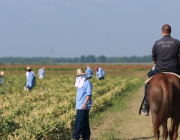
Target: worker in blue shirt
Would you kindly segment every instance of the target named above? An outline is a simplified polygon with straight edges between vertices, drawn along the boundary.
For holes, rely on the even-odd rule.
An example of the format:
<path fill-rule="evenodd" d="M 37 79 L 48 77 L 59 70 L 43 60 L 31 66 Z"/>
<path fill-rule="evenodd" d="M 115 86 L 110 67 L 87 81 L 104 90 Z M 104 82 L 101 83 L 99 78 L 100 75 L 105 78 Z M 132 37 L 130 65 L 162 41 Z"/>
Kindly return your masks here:
<path fill-rule="evenodd" d="M 1 71 L 0 74 L 0 87 L 1 89 L 1 85 L 3 84 L 3 81 L 4 71 Z"/>
<path fill-rule="evenodd" d="M 97 68 L 96 66 L 95 70 L 96 72 L 96 76 L 99 80 L 103 80 L 105 75 L 105 72 L 104 71 L 101 67 Z"/>
<path fill-rule="evenodd" d="M 82 135 L 83 139 L 84 140 L 90 140 L 90 136 L 91 134 L 89 124 L 89 111 L 91 107 L 92 103 L 92 85 L 90 81 L 88 79 L 87 81 L 86 74 L 82 69 L 77 69 L 77 73 L 76 78 L 75 87 L 77 87 L 76 102 L 76 110 L 75 126 L 72 140 L 79 140 L 79 139 Z"/>
<path fill-rule="evenodd" d="M 31 91 L 35 84 L 35 78 L 34 74 L 30 68 L 26 70 L 29 72 L 27 79 L 26 88 L 28 88 L 28 91 Z"/>
<path fill-rule="evenodd" d="M 86 77 L 87 79 L 91 79 L 93 75 L 93 70 L 88 66 L 87 65 L 86 73 Z"/>
<path fill-rule="evenodd" d="M 26 77 L 28 78 L 29 73 L 28 69 L 31 69 L 31 71 L 34 75 L 34 87 L 36 84 L 36 79 L 35 74 L 31 68 L 29 67 L 31 66 L 27 66 L 26 71 Z"/>
<path fill-rule="evenodd" d="M 44 67 L 40 69 L 39 68 L 38 75 L 39 79 L 41 79 L 45 77 L 45 67 Z"/>

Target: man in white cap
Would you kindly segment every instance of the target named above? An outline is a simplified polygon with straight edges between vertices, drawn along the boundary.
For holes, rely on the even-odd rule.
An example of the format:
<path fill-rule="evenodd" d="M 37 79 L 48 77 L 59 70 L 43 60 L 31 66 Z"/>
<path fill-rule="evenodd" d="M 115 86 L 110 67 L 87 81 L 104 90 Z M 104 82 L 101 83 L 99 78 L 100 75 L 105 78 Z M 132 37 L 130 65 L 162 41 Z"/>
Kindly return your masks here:
<path fill-rule="evenodd" d="M 93 75 L 93 70 L 88 66 L 87 65 L 86 74 L 87 79 L 91 79 Z"/>
<path fill-rule="evenodd" d="M 3 77 L 5 73 L 2 71 L 0 73 L 0 88 L 2 86 L 3 82 L 2 76 Z"/>
<path fill-rule="evenodd" d="M 92 85 L 90 81 L 86 79 L 86 73 L 81 69 L 77 69 L 77 71 L 75 87 L 77 87 L 76 102 L 76 107 L 77 113 L 76 111 L 75 126 L 72 140 L 79 140 L 80 136 L 84 137 L 83 138 L 83 140 L 90 140 L 90 136 L 91 134 L 89 124 L 89 111 L 91 107 L 92 103 Z"/>
<path fill-rule="evenodd" d="M 40 69 L 39 68 L 38 75 L 39 79 L 41 79 L 45 77 L 45 67 L 44 67 Z"/>

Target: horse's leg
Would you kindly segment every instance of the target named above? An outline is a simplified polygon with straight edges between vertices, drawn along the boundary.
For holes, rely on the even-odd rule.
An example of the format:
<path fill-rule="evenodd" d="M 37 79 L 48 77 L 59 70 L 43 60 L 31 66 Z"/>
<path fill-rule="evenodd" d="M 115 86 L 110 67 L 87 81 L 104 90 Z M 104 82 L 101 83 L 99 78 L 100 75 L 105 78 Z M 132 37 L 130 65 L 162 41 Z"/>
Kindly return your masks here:
<path fill-rule="evenodd" d="M 163 140 L 167 140 L 168 134 L 167 124 L 167 120 L 162 123 L 163 131 Z"/>
<path fill-rule="evenodd" d="M 175 129 L 173 137 L 173 140 L 177 140 L 178 136 L 178 130 L 179 124 L 175 124 Z"/>
<path fill-rule="evenodd" d="M 179 118 L 175 117 L 174 116 L 171 120 L 171 126 L 169 131 L 170 139 L 171 140 L 176 140 L 178 136 L 179 120 Z M 179 117 L 179 116 L 178 115 L 178 117 Z"/>
<path fill-rule="evenodd" d="M 171 123 L 169 131 L 169 134 L 170 140 L 172 140 L 174 132 L 174 117 L 171 117 Z"/>
<path fill-rule="evenodd" d="M 152 121 L 154 128 L 154 134 L 155 140 L 159 140 L 159 136 L 160 134 L 159 128 L 155 128 L 157 120 L 157 115 L 154 113 L 152 113 Z"/>
<path fill-rule="evenodd" d="M 178 138 L 178 134 L 179 122 L 179 116 L 176 116 L 174 122 L 174 131 L 173 140 L 176 140 Z"/>

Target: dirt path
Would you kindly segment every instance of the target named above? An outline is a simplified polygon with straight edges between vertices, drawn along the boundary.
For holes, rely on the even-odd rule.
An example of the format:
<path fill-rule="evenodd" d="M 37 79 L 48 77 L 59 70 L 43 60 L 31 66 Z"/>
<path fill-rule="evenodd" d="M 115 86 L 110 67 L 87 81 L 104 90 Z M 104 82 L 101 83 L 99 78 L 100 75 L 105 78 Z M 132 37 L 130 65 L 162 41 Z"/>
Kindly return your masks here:
<path fill-rule="evenodd" d="M 151 115 L 147 117 L 146 116 L 138 115 L 138 113 L 139 107 L 143 97 L 144 87 L 142 87 L 130 97 L 129 98 L 128 108 L 123 111 L 110 111 L 107 115 L 103 121 L 98 127 L 93 127 L 93 125 L 91 129 L 92 137 L 91 135 L 91 140 L 98 140 L 102 139 L 113 140 L 154 140 L 152 128 L 151 117 Z"/>
<path fill-rule="evenodd" d="M 139 107 L 143 97 L 142 98 L 144 91 L 144 87 L 141 87 L 139 91 L 134 94 L 130 100 L 132 101 L 128 108 L 121 116 L 120 121 L 121 119 L 121 123 L 119 129 L 119 130 L 121 133 L 119 136 L 120 139 L 127 140 L 154 140 L 153 135 L 151 119 L 151 115 L 147 117 L 148 116 L 143 116 L 138 114 Z M 120 112 L 119 112 L 120 114 L 122 113 Z"/>

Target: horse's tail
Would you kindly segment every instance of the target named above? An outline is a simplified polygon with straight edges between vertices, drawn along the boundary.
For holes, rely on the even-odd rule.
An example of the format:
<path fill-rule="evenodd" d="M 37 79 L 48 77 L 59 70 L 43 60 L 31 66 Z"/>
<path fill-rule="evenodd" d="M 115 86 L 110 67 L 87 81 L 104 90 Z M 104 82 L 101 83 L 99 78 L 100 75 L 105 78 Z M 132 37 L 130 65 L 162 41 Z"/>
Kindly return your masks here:
<path fill-rule="evenodd" d="M 172 107 L 172 101 L 173 95 L 172 82 L 171 82 L 167 79 L 165 80 L 164 78 L 161 82 L 162 92 L 163 93 L 162 96 L 162 102 L 161 107 L 159 112 L 158 117 L 155 128 L 153 129 L 156 129 L 160 127 L 160 126 L 163 122 L 163 121 L 167 120 L 170 114 Z"/>

